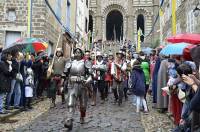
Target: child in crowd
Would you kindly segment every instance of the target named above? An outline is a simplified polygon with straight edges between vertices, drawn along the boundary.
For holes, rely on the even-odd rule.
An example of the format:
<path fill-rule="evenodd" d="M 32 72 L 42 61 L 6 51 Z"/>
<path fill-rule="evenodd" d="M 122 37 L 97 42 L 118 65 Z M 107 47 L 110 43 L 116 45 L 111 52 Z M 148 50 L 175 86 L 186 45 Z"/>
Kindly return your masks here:
<path fill-rule="evenodd" d="M 26 108 L 31 109 L 32 109 L 31 105 L 31 101 L 33 96 L 34 80 L 33 79 L 33 72 L 31 68 L 28 68 L 27 71 L 27 76 L 25 80 L 25 99 L 26 97 L 25 101 L 26 99 L 25 104 L 25 109 L 28 109 Z"/>

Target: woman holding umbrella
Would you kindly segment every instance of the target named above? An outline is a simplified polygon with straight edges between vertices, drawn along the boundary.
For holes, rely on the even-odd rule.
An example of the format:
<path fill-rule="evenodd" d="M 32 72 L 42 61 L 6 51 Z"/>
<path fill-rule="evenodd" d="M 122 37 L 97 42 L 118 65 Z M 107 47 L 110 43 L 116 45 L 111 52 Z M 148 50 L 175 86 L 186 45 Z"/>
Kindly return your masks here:
<path fill-rule="evenodd" d="M 13 93 L 15 94 L 14 97 L 14 107 L 15 109 L 19 109 L 20 107 L 19 108 L 21 96 L 21 86 L 20 82 L 21 83 L 23 79 L 21 74 L 20 71 L 20 55 L 18 51 L 17 50 L 13 50 L 12 53 L 13 58 L 12 59 L 12 73 L 11 88 L 7 96 L 7 109 L 12 109 L 10 108 L 12 95 Z"/>

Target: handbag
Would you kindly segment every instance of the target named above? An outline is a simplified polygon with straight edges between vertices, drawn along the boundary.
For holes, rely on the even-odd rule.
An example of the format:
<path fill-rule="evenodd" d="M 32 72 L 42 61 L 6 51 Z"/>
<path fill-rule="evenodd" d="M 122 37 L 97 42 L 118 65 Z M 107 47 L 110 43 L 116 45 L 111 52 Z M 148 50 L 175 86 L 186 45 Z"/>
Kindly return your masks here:
<path fill-rule="evenodd" d="M 23 80 L 22 74 L 20 72 L 20 65 L 19 63 L 18 73 L 16 75 L 16 80 L 20 82 L 24 81 Z"/>

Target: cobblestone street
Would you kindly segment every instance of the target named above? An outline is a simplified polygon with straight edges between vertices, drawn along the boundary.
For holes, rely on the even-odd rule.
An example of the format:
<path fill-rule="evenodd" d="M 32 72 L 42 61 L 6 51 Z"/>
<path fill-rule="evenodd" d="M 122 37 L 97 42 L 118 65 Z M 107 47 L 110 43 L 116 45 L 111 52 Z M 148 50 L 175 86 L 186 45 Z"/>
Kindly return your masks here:
<path fill-rule="evenodd" d="M 85 120 L 86 123 L 84 125 L 80 125 L 79 120 L 79 113 L 77 110 L 75 114 L 76 118 L 74 122 L 74 127 L 73 131 L 76 132 L 110 132 L 115 131 L 119 132 L 120 131 L 125 132 L 123 131 L 130 132 L 144 132 L 144 129 L 141 122 L 140 115 L 135 113 L 135 109 L 131 104 L 130 102 L 126 102 L 121 106 L 116 105 L 112 104 L 111 99 L 109 101 L 103 104 L 99 104 L 95 107 L 89 106 L 88 109 L 87 113 L 87 117 Z M 56 108 L 50 109 L 34 120 L 33 121 L 26 124 L 22 127 L 18 127 L 16 131 L 28 131 L 26 132 L 33 131 L 37 132 L 40 131 L 44 131 L 42 132 L 51 131 L 64 131 L 66 130 L 63 126 L 62 122 L 67 113 L 66 107 L 61 104 L 58 102 Z"/>
<path fill-rule="evenodd" d="M 87 116 L 85 122 L 84 126 L 79 123 L 79 114 L 78 109 L 75 114 L 76 118 L 74 122 L 74 128 L 72 132 L 131 132 L 167 132 L 173 127 L 172 123 L 166 115 L 158 113 L 156 110 L 151 108 L 150 98 L 148 99 L 150 112 L 148 115 L 144 114 L 139 114 L 135 113 L 135 108 L 132 104 L 131 100 L 131 96 L 129 96 L 129 101 L 123 103 L 121 107 L 112 103 L 112 98 L 107 102 L 103 104 L 98 103 L 97 107 L 88 106 Z M 0 127 L 2 132 L 6 131 L 29 132 L 45 132 L 49 131 L 56 132 L 60 132 L 67 131 L 63 126 L 63 120 L 67 114 L 67 110 L 66 106 L 61 104 L 59 97 L 57 101 L 57 107 L 50 109 L 50 101 L 47 99 L 35 105 L 33 110 L 27 112 L 23 112 L 9 119 L 11 121 L 17 121 L 14 123 L 0 123 Z"/>

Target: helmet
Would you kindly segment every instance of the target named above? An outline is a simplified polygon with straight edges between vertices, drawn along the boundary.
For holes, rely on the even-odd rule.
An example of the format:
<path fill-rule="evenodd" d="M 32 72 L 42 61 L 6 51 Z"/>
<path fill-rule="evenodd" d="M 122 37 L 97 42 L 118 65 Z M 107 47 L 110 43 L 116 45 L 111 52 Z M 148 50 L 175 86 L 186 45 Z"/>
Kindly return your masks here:
<path fill-rule="evenodd" d="M 62 49 L 63 48 L 57 48 L 57 50 L 55 51 L 60 52 L 58 51 L 63 52 Z"/>
<path fill-rule="evenodd" d="M 105 57 L 105 58 L 109 56 L 105 53 L 103 57 Z"/>
<path fill-rule="evenodd" d="M 73 52 L 75 55 L 75 53 L 78 49 L 81 53 L 81 56 L 85 55 L 84 54 L 82 49 L 80 48 L 75 48 Z"/>
<path fill-rule="evenodd" d="M 101 52 L 99 51 L 98 50 L 96 56 L 102 56 Z"/>

